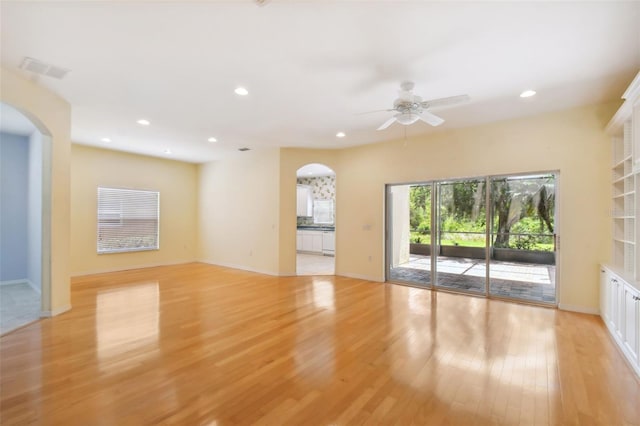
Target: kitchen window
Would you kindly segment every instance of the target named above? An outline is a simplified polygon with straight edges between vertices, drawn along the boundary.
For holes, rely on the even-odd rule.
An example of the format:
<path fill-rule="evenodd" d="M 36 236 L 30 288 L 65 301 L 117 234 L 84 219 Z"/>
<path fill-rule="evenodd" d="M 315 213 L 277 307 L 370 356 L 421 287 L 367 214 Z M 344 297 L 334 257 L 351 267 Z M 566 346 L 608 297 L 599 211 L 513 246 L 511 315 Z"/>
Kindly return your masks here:
<path fill-rule="evenodd" d="M 152 250 L 159 250 L 159 192 L 154 191 L 98 187 L 97 226 L 97 254 Z"/>

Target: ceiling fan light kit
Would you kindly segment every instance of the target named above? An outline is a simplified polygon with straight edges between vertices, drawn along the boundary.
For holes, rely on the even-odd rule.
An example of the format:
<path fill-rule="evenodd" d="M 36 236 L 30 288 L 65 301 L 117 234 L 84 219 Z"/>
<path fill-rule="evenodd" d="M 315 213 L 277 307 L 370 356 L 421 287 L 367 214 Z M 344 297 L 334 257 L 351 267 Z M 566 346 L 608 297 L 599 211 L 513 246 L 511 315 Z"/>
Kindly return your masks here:
<path fill-rule="evenodd" d="M 391 112 L 396 110 L 396 114 L 380 126 L 377 130 L 384 130 L 395 122 L 406 126 L 414 123 L 419 120 L 431 125 L 432 126 L 437 126 L 443 123 L 445 120 L 429 111 L 427 109 L 458 104 L 469 100 L 469 95 L 461 95 L 424 101 L 421 97 L 413 94 L 414 82 L 406 81 L 401 83 L 398 97 L 393 103 L 393 108 L 385 111 Z"/>
<path fill-rule="evenodd" d="M 409 125 L 414 123 L 419 120 L 420 116 L 416 113 L 408 112 L 404 113 L 399 113 L 394 116 L 395 120 L 396 121 L 400 124 L 405 125 Z"/>

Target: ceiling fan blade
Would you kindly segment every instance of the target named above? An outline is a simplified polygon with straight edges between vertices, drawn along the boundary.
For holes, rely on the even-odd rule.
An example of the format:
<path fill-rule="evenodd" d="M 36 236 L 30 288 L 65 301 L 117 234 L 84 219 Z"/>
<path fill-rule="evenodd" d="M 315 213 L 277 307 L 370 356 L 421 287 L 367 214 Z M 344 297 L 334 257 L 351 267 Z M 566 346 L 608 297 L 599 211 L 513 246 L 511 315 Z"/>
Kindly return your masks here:
<path fill-rule="evenodd" d="M 391 117 L 391 118 L 381 125 L 377 130 L 383 130 L 390 126 L 390 125 L 396 121 L 396 119 L 395 117 Z"/>
<path fill-rule="evenodd" d="M 466 95 L 461 95 L 449 97 L 435 99 L 422 102 L 421 103 L 422 108 L 437 108 L 447 106 L 454 105 L 466 102 L 470 100 L 470 96 Z"/>
<path fill-rule="evenodd" d="M 429 124 L 432 126 L 437 126 L 443 123 L 445 120 L 438 116 L 428 111 L 423 111 L 421 116 L 419 118 L 420 120 Z"/>

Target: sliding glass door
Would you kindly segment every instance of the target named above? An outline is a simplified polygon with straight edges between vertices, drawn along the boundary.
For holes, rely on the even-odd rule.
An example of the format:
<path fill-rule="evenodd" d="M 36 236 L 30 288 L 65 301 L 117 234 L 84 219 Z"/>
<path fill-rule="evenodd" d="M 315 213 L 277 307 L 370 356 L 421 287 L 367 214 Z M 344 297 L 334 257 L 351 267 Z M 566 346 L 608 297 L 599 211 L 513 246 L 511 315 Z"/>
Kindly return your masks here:
<path fill-rule="evenodd" d="M 387 186 L 387 280 L 427 287 L 433 286 L 438 289 L 549 304 L 556 304 L 556 283 L 555 274 L 557 230 L 555 224 L 556 184 L 557 178 L 554 173 L 500 176 Z"/>
<path fill-rule="evenodd" d="M 421 286 L 431 286 L 431 247 L 432 243 L 431 222 L 432 184 L 421 184 L 419 185 L 399 185 L 389 186 L 387 192 L 388 277 L 393 281 L 406 282 Z"/>
<path fill-rule="evenodd" d="M 486 232 L 485 179 L 470 179 L 437 183 L 437 215 L 438 219 L 436 261 L 436 286 L 456 291 L 484 294 L 486 285 Z"/>
<path fill-rule="evenodd" d="M 556 176 L 552 174 L 537 175 L 505 176 L 491 178 L 491 253 L 489 265 L 490 294 L 494 296 L 545 303 L 555 303 L 556 299 L 555 273 L 556 255 L 555 209 L 556 193 Z"/>

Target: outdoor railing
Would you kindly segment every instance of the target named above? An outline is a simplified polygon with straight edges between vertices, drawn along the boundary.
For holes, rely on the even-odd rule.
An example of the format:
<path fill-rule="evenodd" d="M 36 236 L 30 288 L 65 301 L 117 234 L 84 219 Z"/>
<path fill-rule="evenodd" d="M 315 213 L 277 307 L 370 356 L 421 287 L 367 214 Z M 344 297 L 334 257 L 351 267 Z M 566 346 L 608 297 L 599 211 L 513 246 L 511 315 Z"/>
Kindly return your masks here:
<path fill-rule="evenodd" d="M 497 248 L 507 248 L 523 250 L 546 251 L 555 251 L 555 235 L 547 233 L 491 233 L 491 242 Z M 485 243 L 485 232 L 463 231 L 447 231 L 439 233 L 439 245 L 469 246 L 472 247 L 484 247 Z M 497 235 L 508 235 L 508 244 L 500 245 L 495 245 Z M 431 233 L 420 234 L 422 244 L 430 244 Z"/>

